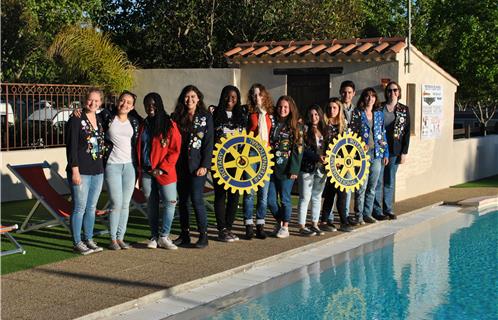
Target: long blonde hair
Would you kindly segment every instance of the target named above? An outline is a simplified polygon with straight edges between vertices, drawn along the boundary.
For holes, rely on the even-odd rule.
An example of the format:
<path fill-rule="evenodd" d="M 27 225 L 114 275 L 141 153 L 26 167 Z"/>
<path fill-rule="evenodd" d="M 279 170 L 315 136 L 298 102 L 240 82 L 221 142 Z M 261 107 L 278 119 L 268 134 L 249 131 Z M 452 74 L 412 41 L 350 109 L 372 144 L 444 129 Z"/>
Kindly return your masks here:
<path fill-rule="evenodd" d="M 333 121 L 337 123 L 338 123 L 339 128 L 339 132 L 341 135 L 344 131 L 346 127 L 346 120 L 344 114 L 344 106 L 340 99 L 337 97 L 333 97 L 331 98 L 330 98 L 325 109 L 325 118 L 328 125 L 332 124 Z M 331 104 L 334 103 L 338 105 L 339 107 L 339 111 L 338 115 L 334 118 L 332 116 L 332 109 Z"/>

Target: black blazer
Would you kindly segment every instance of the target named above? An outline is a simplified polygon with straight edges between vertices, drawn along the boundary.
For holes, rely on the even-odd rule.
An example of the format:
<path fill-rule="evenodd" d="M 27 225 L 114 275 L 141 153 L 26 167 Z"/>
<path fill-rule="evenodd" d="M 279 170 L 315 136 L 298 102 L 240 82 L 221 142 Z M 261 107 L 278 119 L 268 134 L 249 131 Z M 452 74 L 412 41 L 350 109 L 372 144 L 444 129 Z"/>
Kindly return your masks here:
<path fill-rule="evenodd" d="M 192 128 L 190 131 L 180 128 L 182 136 L 182 146 L 179 160 L 176 166 L 181 168 L 186 165 L 181 161 L 188 158 L 188 169 L 190 173 L 194 173 L 198 168 L 203 167 L 209 170 L 211 166 L 214 143 L 214 131 L 212 115 L 206 111 L 201 110 L 194 116 Z M 178 172 L 182 172 L 182 170 L 177 170 Z"/>
<path fill-rule="evenodd" d="M 399 156 L 402 154 L 407 154 L 409 146 L 410 138 L 410 116 L 408 107 L 398 102 L 394 110 L 395 120 L 393 124 L 390 128 L 386 128 L 386 135 L 389 148 L 389 152 L 390 156 Z"/>

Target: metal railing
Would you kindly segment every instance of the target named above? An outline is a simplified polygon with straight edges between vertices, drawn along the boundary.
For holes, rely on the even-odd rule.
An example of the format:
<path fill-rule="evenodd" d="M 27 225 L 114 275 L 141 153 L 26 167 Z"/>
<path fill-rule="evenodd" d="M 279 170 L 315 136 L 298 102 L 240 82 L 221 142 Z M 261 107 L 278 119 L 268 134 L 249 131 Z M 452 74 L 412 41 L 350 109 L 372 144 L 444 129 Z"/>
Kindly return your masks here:
<path fill-rule="evenodd" d="M 75 108 L 80 108 L 85 102 L 86 95 L 91 86 L 86 85 L 42 84 L 2 83 L 0 91 L 1 141 L 1 151 L 53 147 L 64 146 L 65 138 L 65 125 Z M 106 97 L 103 107 L 108 107 L 116 102 L 117 96 L 111 95 Z"/>

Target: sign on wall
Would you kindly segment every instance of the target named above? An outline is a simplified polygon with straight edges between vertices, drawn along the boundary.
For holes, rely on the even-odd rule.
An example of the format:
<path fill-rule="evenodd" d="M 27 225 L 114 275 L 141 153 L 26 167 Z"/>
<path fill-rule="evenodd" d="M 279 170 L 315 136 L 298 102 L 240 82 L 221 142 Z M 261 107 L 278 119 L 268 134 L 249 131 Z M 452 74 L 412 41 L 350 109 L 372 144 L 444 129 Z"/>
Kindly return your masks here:
<path fill-rule="evenodd" d="M 443 121 L 443 90 L 441 85 L 422 84 L 422 116 L 421 139 L 434 139 L 441 136 Z"/>

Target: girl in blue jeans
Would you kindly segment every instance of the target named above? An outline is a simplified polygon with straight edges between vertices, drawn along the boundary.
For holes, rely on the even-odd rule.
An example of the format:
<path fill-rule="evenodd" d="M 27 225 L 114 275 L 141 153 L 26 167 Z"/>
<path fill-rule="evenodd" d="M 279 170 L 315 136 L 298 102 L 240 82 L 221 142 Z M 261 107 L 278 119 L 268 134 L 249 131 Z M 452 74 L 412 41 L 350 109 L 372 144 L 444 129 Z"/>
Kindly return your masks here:
<path fill-rule="evenodd" d="M 383 112 L 379 108 L 379 103 L 376 92 L 373 88 L 366 88 L 361 94 L 358 106 L 353 112 L 351 129 L 360 136 L 367 147 L 367 151 L 370 157 L 370 165 L 368 178 L 355 193 L 355 205 L 358 224 L 368 223 L 375 223 L 377 220 L 372 217 L 372 213 L 376 189 L 380 174 L 382 165 L 387 165 L 389 160 L 389 151 L 387 146 Z"/>
<path fill-rule="evenodd" d="M 129 214 L 129 205 L 134 189 L 136 178 L 136 173 L 135 169 L 136 161 L 136 143 L 140 121 L 129 114 L 134 109 L 136 97 L 133 93 L 126 91 L 119 96 L 117 108 L 111 111 L 107 109 L 103 110 L 99 115 L 102 119 L 105 132 L 106 144 L 108 148 L 104 176 L 108 191 L 111 205 L 111 211 L 109 215 L 110 233 L 111 241 L 109 249 L 113 250 L 128 249 L 129 245 L 124 242 L 124 237 L 126 230 Z"/>
<path fill-rule="evenodd" d="M 139 130 L 139 136 L 137 140 L 138 167 L 141 178 L 142 191 L 147 199 L 147 211 L 151 235 L 146 247 L 153 249 L 160 247 L 171 250 L 178 249 L 169 237 L 177 200 L 176 184 L 177 180 L 176 166 L 181 146 L 181 137 L 175 122 L 166 114 L 161 96 L 153 91 L 144 97 L 144 105 L 147 116 Z M 163 201 L 163 208 L 161 214 L 159 205 L 161 197 Z"/>
<path fill-rule="evenodd" d="M 277 102 L 277 109 L 276 113 L 278 118 L 275 125 L 272 129 L 270 137 L 270 143 L 274 157 L 274 170 L 271 176 L 268 194 L 268 206 L 276 221 L 274 233 L 279 238 L 284 238 L 289 237 L 288 225 L 290 220 L 292 207 L 291 200 L 291 192 L 294 182 L 297 178 L 300 170 L 303 150 L 303 134 L 301 125 L 299 123 L 299 114 L 298 109 L 292 97 L 288 96 L 281 96 Z M 279 197 L 280 203 L 278 201 Z"/>
<path fill-rule="evenodd" d="M 323 113 L 319 105 L 313 105 L 308 108 L 306 126 L 304 132 L 304 150 L 300 173 L 298 179 L 299 192 L 298 215 L 298 221 L 300 228 L 300 235 L 305 236 L 323 235 L 323 231 L 318 226 L 321 208 L 321 199 L 324 189 L 327 177 L 324 166 L 326 151 L 328 144 Z M 306 216 L 311 199 L 312 227 L 306 228 Z"/>
<path fill-rule="evenodd" d="M 85 255 L 104 250 L 93 241 L 93 234 L 96 206 L 102 188 L 104 167 L 103 162 L 103 156 L 105 147 L 102 123 L 96 112 L 102 104 L 103 94 L 100 89 L 91 89 L 87 95 L 86 104 L 80 117 L 73 116 L 68 120 L 66 134 L 67 177 L 71 187 L 73 202 L 73 211 L 70 217 L 70 221 L 74 247 L 75 252 Z M 84 237 L 82 242 L 81 232 L 82 226 L 84 231 Z"/>

